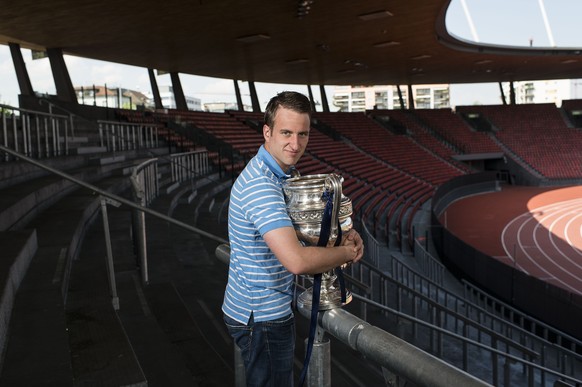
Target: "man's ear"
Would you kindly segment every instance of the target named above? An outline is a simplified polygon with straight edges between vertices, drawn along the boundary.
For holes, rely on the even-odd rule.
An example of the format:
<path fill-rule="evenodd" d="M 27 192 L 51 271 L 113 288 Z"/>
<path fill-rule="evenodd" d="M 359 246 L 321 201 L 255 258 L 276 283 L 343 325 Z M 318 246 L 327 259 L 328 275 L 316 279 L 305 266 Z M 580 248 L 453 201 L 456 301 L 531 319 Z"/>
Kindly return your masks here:
<path fill-rule="evenodd" d="M 266 141 L 271 135 L 271 128 L 265 124 L 263 126 L 263 135 Z"/>

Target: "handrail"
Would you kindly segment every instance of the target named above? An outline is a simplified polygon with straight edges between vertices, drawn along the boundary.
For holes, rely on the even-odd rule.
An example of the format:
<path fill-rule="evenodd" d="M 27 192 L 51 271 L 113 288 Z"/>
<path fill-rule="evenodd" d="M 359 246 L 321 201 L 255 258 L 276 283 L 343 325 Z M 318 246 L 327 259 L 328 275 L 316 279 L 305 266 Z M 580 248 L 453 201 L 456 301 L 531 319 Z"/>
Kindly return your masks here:
<path fill-rule="evenodd" d="M 518 334 L 525 335 L 525 342 L 527 343 L 534 340 L 540 348 L 541 354 L 541 359 L 544 365 L 547 363 L 546 354 L 546 350 L 553 349 L 557 364 L 563 369 L 567 358 L 574 364 L 574 362 L 580 362 L 580 355 L 569 349 L 562 346 L 558 346 L 516 325 L 493 314 L 468 300 L 462 300 L 457 296 L 430 280 L 424 278 L 424 281 L 431 282 L 433 286 L 436 286 L 438 291 L 444 292 L 445 297 L 454 297 L 456 302 L 474 309 L 478 313 L 485 315 L 505 327 L 500 331 L 505 331 L 509 328 Z M 361 261 L 358 266 L 360 271 L 359 276 L 360 279 L 364 274 L 362 268 L 366 268 L 370 270 L 368 276 L 372 273 L 379 277 L 384 278 L 380 283 L 387 281 L 400 288 L 407 294 L 418 295 L 418 290 L 406 288 L 399 278 L 391 278 L 373 265 L 365 261 Z M 505 339 L 511 343 L 515 343 L 507 345 L 518 345 L 523 348 L 525 348 L 511 337 Z M 438 303 L 432 307 L 436 309 L 442 308 L 445 313 L 450 313 Z M 418 276 L 414 270 L 408 268 L 406 264 L 400 262 L 399 264 Z M 477 322 L 472 323 L 478 330 L 482 325 Z M 519 341 L 524 342 L 523 336 Z M 498 326 L 492 322 L 491 326 Z M 352 266 L 351 271 L 357 268 Z M 499 335 L 497 332 L 493 338 Z M 368 278 L 368 281 L 372 280 Z M 380 290 L 383 295 L 384 293 Z"/>
<path fill-rule="evenodd" d="M 98 194 L 111 199 L 115 201 L 128 206 L 132 208 L 156 217 L 185 229 L 220 243 L 227 243 L 226 239 L 185 223 L 146 207 L 137 204 L 129 200 L 101 189 L 91 184 L 87 183 L 59 170 L 46 165 L 0 144 L 0 151 L 7 153 L 47 171 L 62 177 L 80 186 L 90 190 Z"/>
<path fill-rule="evenodd" d="M 131 178 L 132 186 L 135 197 L 134 200 L 144 206 L 148 206 L 159 194 L 159 183 L 157 177 L 158 171 L 157 158 L 152 158 L 141 163 L 137 166 L 133 168 Z"/>
<path fill-rule="evenodd" d="M 73 136 L 74 130 L 73 123 L 70 117 L 56 114 L 19 108 L 0 104 L 0 109 L 2 136 L 2 142 L 6 147 L 10 141 L 13 144 L 14 150 L 18 152 L 22 149 L 23 153 L 28 156 L 34 155 L 39 158 L 44 157 L 59 156 L 63 154 L 68 155 L 69 151 L 69 136 Z M 64 150 L 61 149 L 61 127 L 63 127 L 64 133 L 63 138 L 64 146 Z M 9 161 L 10 157 L 6 153 L 4 161 Z M 16 110 L 21 114 L 15 114 Z M 71 129 L 69 133 L 69 125 Z"/>
<path fill-rule="evenodd" d="M 337 308 L 329 310 L 322 311 L 319 317 L 318 322 L 321 327 L 338 339 L 371 360 L 418 386 L 442 387 L 459 386 L 467 387 L 488 386 L 491 385 L 455 367 L 393 335 L 364 321 L 342 309 Z M 303 306 L 299 310 L 304 317 L 308 317 L 311 313 Z"/>
<path fill-rule="evenodd" d="M 127 150 L 154 147 L 159 146 L 159 139 L 158 130 L 161 126 L 156 123 L 135 123 L 104 120 L 97 120 L 100 141 L 100 145 L 114 152 L 118 150 L 122 151 Z"/>
<path fill-rule="evenodd" d="M 418 291 L 414 289 L 407 287 L 395 279 L 385 275 L 384 273 L 367 262 L 362 260 L 358 263 L 364 266 L 369 270 L 373 272 L 381 278 L 390 282 L 410 293 L 411 293 L 421 301 L 432 307 L 439 312 L 448 314 L 459 320 L 467 326 L 471 326 L 490 336 L 494 339 L 514 348 L 529 356 L 537 357 L 538 353 L 525 346 L 518 343 L 504 336 L 497 332 L 481 325 L 469 318 L 462 315 L 456 311 L 452 310 Z"/>
<path fill-rule="evenodd" d="M 170 155 L 171 172 L 172 182 L 180 182 L 191 180 L 199 174 L 207 174 L 210 169 L 207 150 L 196 150 L 191 152 L 175 153 Z"/>
<path fill-rule="evenodd" d="M 412 322 L 420 324 L 435 330 L 443 334 L 448 335 L 461 341 L 489 351 L 498 356 L 504 357 L 515 363 L 520 363 L 528 367 L 547 373 L 574 383 L 579 383 L 580 381 L 573 377 L 559 372 L 524 359 L 518 357 L 508 352 L 504 352 L 474 340 L 465 337 L 429 323 L 420 319 L 413 317 L 366 298 L 358 295 L 354 293 L 353 297 L 360 301 L 371 305 L 380 309 L 391 313 L 401 318 L 407 319 Z"/>
<path fill-rule="evenodd" d="M 33 110 L 22 108 L 12 106 L 3 104 L 0 104 L 0 109 L 13 110 L 17 110 L 21 112 L 35 114 L 45 116 L 68 119 L 70 117 L 69 116 L 47 112 Z"/>
<path fill-rule="evenodd" d="M 482 290 L 475 285 L 461 278 L 461 283 L 463 286 L 463 297 L 458 296 L 442 287 L 442 285 L 438 286 L 450 296 L 456 298 L 456 302 L 460 302 L 469 306 L 492 319 L 492 324 L 498 323 L 506 326 L 541 342 L 556 346 L 556 349 L 568 354 L 570 356 L 575 357 L 578 361 L 582 361 L 582 355 L 576 350 L 582 347 L 582 341 L 543 322 L 531 316 L 527 315 L 513 307 L 501 301 Z M 492 303 L 511 312 L 512 316 L 516 316 L 522 320 L 528 319 L 532 324 L 540 327 L 548 332 L 543 337 L 531 331 L 535 328 L 527 329 L 499 316 L 503 313 L 496 314 L 491 312 L 495 307 L 485 309 L 480 305 Z M 484 297 L 487 299 L 479 305 L 467 296 L 467 292 L 472 292 L 477 293 L 477 297 Z M 417 242 L 418 248 L 422 250 L 424 259 L 431 260 L 438 264 L 443 265 L 439 262 Z M 556 337 L 557 344 L 548 340 L 547 337 L 550 333 Z M 569 341 L 575 348 L 568 348 L 562 344 L 562 341 Z M 415 272 L 413 269 L 407 267 L 410 271 Z M 406 266 L 403 262 L 399 264 Z"/>
<path fill-rule="evenodd" d="M 480 296 L 486 297 L 487 302 L 490 302 L 511 312 L 513 316 L 517 315 L 521 320 L 526 318 L 538 327 L 540 327 L 558 337 L 559 343 L 562 337 L 563 338 L 569 341 L 578 348 L 582 350 L 582 341 L 566 333 L 557 330 L 551 326 L 531 316 L 522 314 L 524 313 L 508 304 L 492 296 L 473 284 L 462 278 L 463 290 L 467 297 L 467 292 L 476 293 L 478 298 Z M 574 349 L 565 348 L 562 344 L 558 347 L 568 350 L 582 359 L 582 355 L 577 353 Z M 522 329 L 532 335 L 534 335 L 531 332 L 521 327 L 519 328 Z"/>
<path fill-rule="evenodd" d="M 461 370 L 389 333 L 371 325 L 346 311 L 338 308 L 319 312 L 318 324 L 326 331 L 366 357 L 389 370 L 420 386 L 442 387 L 459 386 L 469 387 L 476 386 L 490 386 L 490 385 Z M 227 264 L 229 260 L 229 245 L 219 245 L 214 253 L 220 261 Z M 310 307 L 298 309 L 305 318 L 310 318 L 311 312 Z M 331 365 L 321 364 L 325 367 Z"/>
<path fill-rule="evenodd" d="M 463 386 L 484 385 L 488 384 L 447 363 L 380 329 L 375 327 L 342 309 L 332 309 L 320 313 L 318 320 L 320 326 L 335 337 L 352 348 L 362 353 L 366 358 L 375 362 L 391 371 L 420 386 Z M 530 382 L 534 379 L 533 370 L 552 375 L 561 380 L 576 383 L 580 382 L 573 377 L 548 368 L 479 342 L 465 337 L 388 307 L 353 293 L 354 298 L 362 302 L 391 313 L 398 317 L 423 325 L 442 334 L 447 335 L 462 341 L 464 346 L 468 344 L 488 351 L 492 354 L 493 370 L 491 371 L 495 380 L 498 374 L 497 369 L 496 357 L 502 357 L 506 358 L 505 367 L 510 363 L 518 363 L 529 369 L 528 375 Z M 215 251 L 216 258 L 227 265 L 229 261 L 229 245 L 219 245 Z M 300 313 L 306 318 L 310 318 L 311 311 L 307 308 L 299 308 Z M 504 376 L 506 386 L 510 376 L 506 368 Z M 470 379 L 463 379 L 468 375 Z"/>

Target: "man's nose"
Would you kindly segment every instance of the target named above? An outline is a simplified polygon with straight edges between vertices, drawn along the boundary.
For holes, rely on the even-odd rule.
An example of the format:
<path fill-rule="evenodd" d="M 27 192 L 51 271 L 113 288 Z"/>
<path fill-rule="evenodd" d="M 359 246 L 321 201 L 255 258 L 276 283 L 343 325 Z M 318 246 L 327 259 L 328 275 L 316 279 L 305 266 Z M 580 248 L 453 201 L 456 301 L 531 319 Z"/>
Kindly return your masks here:
<path fill-rule="evenodd" d="M 291 136 L 290 141 L 290 146 L 294 149 L 298 149 L 300 145 L 299 142 L 299 136 L 293 135 L 295 136 Z"/>

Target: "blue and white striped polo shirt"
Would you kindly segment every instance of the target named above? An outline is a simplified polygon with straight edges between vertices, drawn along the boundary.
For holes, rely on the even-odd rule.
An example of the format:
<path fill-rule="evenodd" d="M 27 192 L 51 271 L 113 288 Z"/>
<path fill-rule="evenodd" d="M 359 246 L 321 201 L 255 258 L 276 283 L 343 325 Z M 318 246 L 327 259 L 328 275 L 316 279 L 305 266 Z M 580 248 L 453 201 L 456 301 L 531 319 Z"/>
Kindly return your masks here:
<path fill-rule="evenodd" d="M 293 227 L 287 211 L 281 183 L 290 176 L 285 173 L 262 145 L 256 156 L 249 162 L 232 187 L 229 208 L 229 238 L 231 247 L 229 274 L 222 310 L 229 317 L 243 324 L 247 324 L 252 312 L 254 321 L 270 321 L 291 314 L 291 306 L 294 276 L 283 266 L 266 245 L 263 236 L 268 231 L 283 227 Z"/>

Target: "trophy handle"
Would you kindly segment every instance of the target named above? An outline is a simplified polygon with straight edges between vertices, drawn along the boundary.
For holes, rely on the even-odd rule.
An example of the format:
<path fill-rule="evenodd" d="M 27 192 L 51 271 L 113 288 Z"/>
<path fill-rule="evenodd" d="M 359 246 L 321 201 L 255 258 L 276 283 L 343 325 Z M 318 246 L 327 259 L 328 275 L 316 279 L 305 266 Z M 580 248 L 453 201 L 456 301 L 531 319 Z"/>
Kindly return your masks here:
<path fill-rule="evenodd" d="M 342 193 L 342 180 L 341 176 L 332 173 L 327 176 L 326 181 L 326 189 L 333 190 L 333 206 L 331 220 L 330 235 L 338 235 L 338 220 L 340 209 Z"/>

